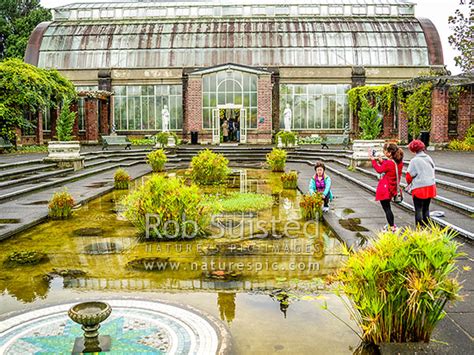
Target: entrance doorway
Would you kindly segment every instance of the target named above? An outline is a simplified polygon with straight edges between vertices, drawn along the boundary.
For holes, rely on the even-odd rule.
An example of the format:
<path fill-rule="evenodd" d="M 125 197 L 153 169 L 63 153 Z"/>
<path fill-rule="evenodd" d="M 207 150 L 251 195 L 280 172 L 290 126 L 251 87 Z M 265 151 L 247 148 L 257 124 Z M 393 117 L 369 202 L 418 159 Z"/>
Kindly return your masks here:
<path fill-rule="evenodd" d="M 212 112 L 212 144 L 229 143 L 247 143 L 247 115 L 246 110 L 239 105 L 228 104 L 226 105 L 218 105 Z M 226 122 L 228 134 L 227 138 L 223 136 L 223 128 L 224 122 Z"/>

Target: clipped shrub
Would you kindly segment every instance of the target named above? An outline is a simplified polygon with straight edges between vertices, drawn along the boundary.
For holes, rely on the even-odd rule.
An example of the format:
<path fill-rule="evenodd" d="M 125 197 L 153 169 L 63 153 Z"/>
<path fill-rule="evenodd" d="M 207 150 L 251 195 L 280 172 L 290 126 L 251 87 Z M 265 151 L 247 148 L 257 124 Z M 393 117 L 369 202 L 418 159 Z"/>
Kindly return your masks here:
<path fill-rule="evenodd" d="M 27 250 L 23 251 L 15 251 L 9 254 L 4 262 L 7 266 L 26 265 L 35 265 L 46 260 L 47 258 L 46 254 L 38 251 L 32 250 Z"/>
<path fill-rule="evenodd" d="M 283 188 L 286 189 L 295 189 L 297 188 L 298 176 L 298 172 L 296 171 L 290 171 L 289 173 L 285 173 L 281 175 L 281 180 L 283 184 Z"/>
<path fill-rule="evenodd" d="M 459 296 L 460 286 L 453 274 L 457 269 L 455 260 L 460 255 L 457 250 L 459 244 L 453 241 L 454 232 L 433 226 L 429 229 L 421 230 L 405 229 L 400 234 L 389 232 L 380 234 L 378 239 L 369 247 L 350 255 L 343 268 L 339 270 L 335 278 L 342 283 L 342 289 L 351 302 L 348 308 L 361 328 L 363 341 L 378 344 L 392 342 L 428 342 L 435 326 L 445 315 L 443 308 L 448 301 L 456 300 Z M 343 301 L 347 302 L 345 297 L 341 297 Z"/>
<path fill-rule="evenodd" d="M 114 188 L 117 189 L 128 189 L 131 178 L 127 171 L 121 168 L 120 168 L 118 169 L 117 169 L 114 175 Z"/>
<path fill-rule="evenodd" d="M 209 149 L 205 149 L 193 157 L 190 165 L 191 171 L 191 177 L 194 182 L 203 185 L 209 185 L 218 184 L 224 182 L 230 172 L 228 165 L 229 161 L 221 154 L 216 153 Z"/>
<path fill-rule="evenodd" d="M 48 209 L 49 207 L 49 217 L 53 219 L 65 219 L 71 217 L 72 213 L 72 209 L 75 202 L 73 198 L 66 189 L 60 192 L 55 192 L 52 198 L 49 202 Z"/>
<path fill-rule="evenodd" d="M 72 100 L 68 99 L 63 100 L 61 111 L 57 123 L 56 128 L 58 141 L 71 141 L 73 138 L 73 127 L 76 116 L 76 113 L 70 110 L 71 101 Z"/>
<path fill-rule="evenodd" d="M 160 172 L 164 170 L 165 163 L 167 162 L 167 157 L 163 149 L 159 149 L 152 152 L 147 155 L 147 162 L 151 167 L 154 172 Z"/>
<path fill-rule="evenodd" d="M 272 171 L 277 172 L 283 172 L 285 169 L 287 154 L 285 150 L 274 148 L 273 150 L 266 155 L 266 160 Z"/>
<path fill-rule="evenodd" d="M 311 195 L 302 195 L 300 202 L 300 209 L 303 220 L 313 220 L 322 218 L 322 209 L 324 202 L 323 194 L 318 192 Z"/>
<path fill-rule="evenodd" d="M 297 143 L 298 138 L 297 133 L 293 132 L 284 131 L 280 131 L 276 134 L 275 139 L 276 137 L 276 141 L 278 144 L 278 139 L 280 139 L 284 147 L 293 146 Z"/>
<path fill-rule="evenodd" d="M 122 200 L 125 211 L 125 217 L 130 221 L 143 233 L 147 233 L 147 214 L 149 219 L 149 223 L 152 228 L 149 229 L 149 236 L 156 239 L 167 238 L 181 238 L 189 236 L 201 236 L 206 234 L 206 229 L 209 225 L 211 220 L 211 216 L 214 211 L 212 206 L 206 205 L 204 195 L 200 194 L 198 187 L 192 183 L 189 187 L 182 179 L 176 178 L 170 178 L 160 175 L 154 175 L 141 186 L 132 192 Z"/>
<path fill-rule="evenodd" d="M 271 208 L 273 204 L 273 198 L 268 195 L 253 193 L 233 193 L 228 197 L 220 201 L 220 207 L 223 212 L 254 212 L 265 209 Z"/>

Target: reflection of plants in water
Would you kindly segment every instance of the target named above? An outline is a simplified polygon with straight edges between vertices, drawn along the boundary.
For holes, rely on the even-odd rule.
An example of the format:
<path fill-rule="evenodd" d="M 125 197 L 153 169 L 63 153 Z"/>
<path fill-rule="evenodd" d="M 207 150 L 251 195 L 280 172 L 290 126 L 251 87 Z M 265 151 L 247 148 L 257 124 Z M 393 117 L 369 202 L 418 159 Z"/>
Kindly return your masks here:
<path fill-rule="evenodd" d="M 235 316 L 235 311 L 236 307 L 235 302 L 236 293 L 234 292 L 228 293 L 230 292 L 218 292 L 217 297 L 217 303 L 219 308 L 220 316 L 221 320 L 226 320 L 230 324 L 234 320 Z"/>
<path fill-rule="evenodd" d="M 48 278 L 43 275 L 33 276 L 23 277 L 20 281 L 13 280 L 9 280 L 8 284 L 0 288 L 6 290 L 10 295 L 23 302 L 28 303 L 32 302 L 38 299 L 45 299 L 48 293 L 50 287 L 50 283 Z M 0 285 L 4 282 L 0 281 Z"/>
<path fill-rule="evenodd" d="M 341 297 L 347 308 L 362 330 L 362 341 L 378 344 L 385 342 L 407 342 L 428 341 L 435 326 L 445 315 L 443 309 L 446 303 L 459 298 L 460 284 L 451 275 L 457 268 L 455 263 L 460 254 L 457 250 L 459 244 L 453 241 L 454 234 L 447 229 L 432 226 L 425 230 L 413 230 L 408 228 L 399 234 L 389 232 L 381 234 L 371 247 L 350 255 L 344 267 L 339 270 L 334 280 L 341 282 L 341 288 L 352 302 L 347 302 L 345 298 Z"/>

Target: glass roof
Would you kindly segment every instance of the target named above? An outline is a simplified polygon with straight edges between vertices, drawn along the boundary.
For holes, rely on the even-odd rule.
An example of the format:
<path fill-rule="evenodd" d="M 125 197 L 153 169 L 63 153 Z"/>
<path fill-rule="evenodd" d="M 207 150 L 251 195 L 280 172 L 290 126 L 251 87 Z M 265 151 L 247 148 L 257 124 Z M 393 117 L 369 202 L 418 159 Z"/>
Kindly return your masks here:
<path fill-rule="evenodd" d="M 298 66 L 353 65 L 380 66 L 425 66 L 429 64 L 427 44 L 420 23 L 414 18 L 362 18 L 358 17 L 335 19 L 313 18 L 279 19 L 204 19 L 165 21 L 149 21 L 71 22 L 53 22 L 45 32 L 40 49 L 39 66 L 44 67 L 54 66 L 59 69 L 194 67 L 212 66 L 231 62 L 251 66 Z"/>

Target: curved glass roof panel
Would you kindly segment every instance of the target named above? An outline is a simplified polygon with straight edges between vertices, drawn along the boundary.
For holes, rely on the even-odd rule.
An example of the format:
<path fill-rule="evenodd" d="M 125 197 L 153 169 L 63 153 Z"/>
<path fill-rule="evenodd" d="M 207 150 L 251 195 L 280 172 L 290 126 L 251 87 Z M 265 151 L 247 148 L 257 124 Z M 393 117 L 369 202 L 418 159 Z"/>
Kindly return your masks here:
<path fill-rule="evenodd" d="M 363 18 L 343 18 L 330 20 L 320 17 L 309 19 L 305 18 L 245 20 L 241 19 L 202 20 L 202 19 L 154 22 L 150 21 L 133 22 L 111 21 L 107 23 L 97 22 L 53 22 L 45 32 L 41 45 L 38 65 L 42 67 L 55 67 L 59 69 L 94 68 L 140 68 L 209 66 L 232 62 L 253 66 L 295 66 L 350 65 L 380 66 L 389 65 L 412 66 L 429 65 L 427 44 L 420 24 L 415 18 Z"/>

